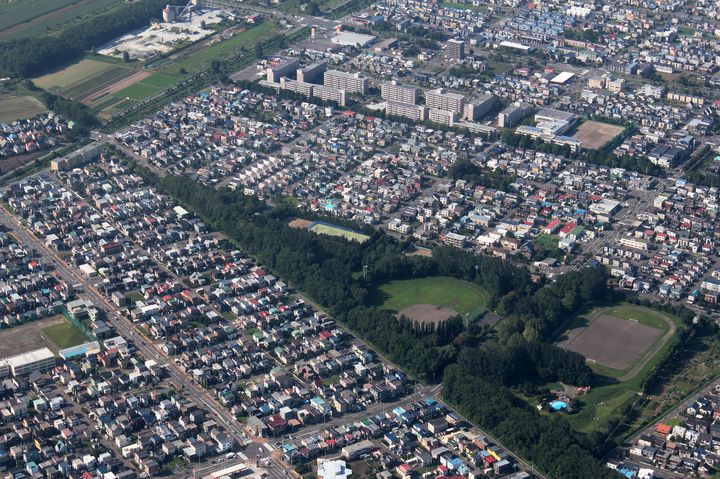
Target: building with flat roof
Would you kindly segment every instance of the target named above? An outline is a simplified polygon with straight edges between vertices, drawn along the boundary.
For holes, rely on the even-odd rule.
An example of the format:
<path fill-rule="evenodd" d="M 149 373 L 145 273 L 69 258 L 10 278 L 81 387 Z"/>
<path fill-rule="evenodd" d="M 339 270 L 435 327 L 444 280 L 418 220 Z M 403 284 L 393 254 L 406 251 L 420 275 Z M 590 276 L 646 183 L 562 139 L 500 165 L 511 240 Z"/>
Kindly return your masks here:
<path fill-rule="evenodd" d="M 428 114 L 428 119 L 432 122 L 448 126 L 452 126 L 456 123 L 458 118 L 457 113 L 452 111 L 436 109 L 430 108 Z"/>
<path fill-rule="evenodd" d="M 334 44 L 345 46 L 365 47 L 375 42 L 377 37 L 373 35 L 369 35 L 352 32 L 341 31 L 331 38 L 331 42 Z"/>
<path fill-rule="evenodd" d="M 352 471 L 347 466 L 345 461 L 341 460 L 335 460 L 317 459 L 317 475 L 318 479 L 347 479 L 352 475 Z"/>
<path fill-rule="evenodd" d="M 367 90 L 368 84 L 367 78 L 363 77 L 358 73 L 351 73 L 335 70 L 327 70 L 324 74 L 324 86 L 344 90 L 347 92 L 365 94 Z"/>
<path fill-rule="evenodd" d="M 512 128 L 526 116 L 531 112 L 531 105 L 524 102 L 517 102 L 510 105 L 501 111 L 498 116 L 498 126 L 505 128 Z"/>
<path fill-rule="evenodd" d="M 71 169 L 91 161 L 98 159 L 102 153 L 104 149 L 103 143 L 97 142 L 93 142 L 74 151 L 60 158 L 51 161 L 51 169 L 55 171 L 59 171 Z"/>
<path fill-rule="evenodd" d="M 323 61 L 307 65 L 306 67 L 297 69 L 296 76 L 297 80 L 301 82 L 315 83 L 321 81 L 324 73 L 327 69 L 327 62 Z"/>
<path fill-rule="evenodd" d="M 299 66 L 300 62 L 298 58 L 284 58 L 270 63 L 271 64 L 266 71 L 266 81 L 274 83 L 279 83 L 281 77 L 290 75 L 295 73 L 298 66 Z"/>
<path fill-rule="evenodd" d="M 465 120 L 472 121 L 479 119 L 488 114 L 493 108 L 495 104 L 495 97 L 490 94 L 483 94 L 474 99 L 470 102 L 465 104 L 463 112 L 463 117 Z"/>
<path fill-rule="evenodd" d="M 46 347 L 13 356 L 0 360 L 0 377 L 11 375 L 14 377 L 25 375 L 37 371 L 47 371 L 55 366 L 55 355 Z"/>
<path fill-rule="evenodd" d="M 390 116 L 399 116 L 407 118 L 413 121 L 423 121 L 427 119 L 427 108 L 423 105 L 414 105 L 406 103 L 391 101 L 387 101 L 386 114 Z"/>
<path fill-rule="evenodd" d="M 388 101 L 403 103 L 414 105 L 416 104 L 419 96 L 419 89 L 416 87 L 407 85 L 403 85 L 393 79 L 393 81 L 381 83 L 381 98 Z"/>
<path fill-rule="evenodd" d="M 309 83 L 301 81 L 289 79 L 283 76 L 280 80 L 280 89 L 287 90 L 302 94 L 308 97 L 313 96 L 313 90 L 316 85 Z"/>
<path fill-rule="evenodd" d="M 462 60 L 465 56 L 464 45 L 464 41 L 457 39 L 451 39 L 446 42 L 445 55 L 446 58 L 457 60 Z"/>
<path fill-rule="evenodd" d="M 464 95 L 446 92 L 444 89 L 430 90 L 425 92 L 425 102 L 429 109 L 447 110 L 458 114 L 462 114 L 465 103 L 465 99 Z"/>
<path fill-rule="evenodd" d="M 332 87 L 320 85 L 313 85 L 313 97 L 319 98 L 324 101 L 333 101 L 337 103 L 341 106 L 346 106 L 346 92 L 344 89 L 340 89 Z"/>

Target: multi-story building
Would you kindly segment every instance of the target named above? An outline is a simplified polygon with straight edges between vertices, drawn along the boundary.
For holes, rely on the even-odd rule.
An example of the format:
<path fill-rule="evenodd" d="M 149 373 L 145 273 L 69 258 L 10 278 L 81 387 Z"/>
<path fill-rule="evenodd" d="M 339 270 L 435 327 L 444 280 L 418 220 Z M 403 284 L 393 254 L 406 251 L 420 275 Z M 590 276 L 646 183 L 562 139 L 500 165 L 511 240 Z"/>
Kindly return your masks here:
<path fill-rule="evenodd" d="M 423 121 L 427 119 L 427 108 L 422 105 L 413 105 L 411 104 L 393 101 L 387 101 L 386 114 L 392 116 L 401 116 L 416 121 Z"/>
<path fill-rule="evenodd" d="M 530 113 L 531 108 L 530 104 L 523 102 L 516 102 L 501 111 L 498 116 L 498 126 L 505 128 L 512 128 L 526 116 Z"/>
<path fill-rule="evenodd" d="M 314 85 L 313 90 L 313 96 L 325 101 L 333 101 L 337 102 L 341 106 L 346 106 L 346 91 L 342 89 L 331 87 L 319 85 Z"/>
<path fill-rule="evenodd" d="M 473 99 L 471 103 L 464 104 L 463 118 L 469 121 L 473 121 L 481 118 L 491 111 L 495 104 L 495 97 L 490 94 L 485 94 Z"/>
<path fill-rule="evenodd" d="M 297 80 L 301 82 L 315 83 L 320 81 L 323 77 L 323 75 L 327 69 L 327 62 L 323 61 L 321 62 L 314 63 L 302 68 L 298 68 L 296 74 Z"/>
<path fill-rule="evenodd" d="M 414 106 L 417 102 L 419 94 L 419 89 L 415 87 L 401 84 L 394 80 L 390 82 L 386 82 L 381 85 L 381 96 L 383 100 L 409 104 Z"/>
<path fill-rule="evenodd" d="M 15 377 L 25 375 L 37 371 L 47 371 L 55 366 L 55 356 L 47 347 L 10 357 L 0 360 L 0 377 L 6 376 L 10 374 Z"/>
<path fill-rule="evenodd" d="M 285 58 L 274 62 L 269 66 L 266 72 L 266 81 L 274 83 L 279 83 L 281 77 L 290 75 L 290 74 L 295 72 L 300 63 L 298 58 Z"/>
<path fill-rule="evenodd" d="M 280 80 L 280 88 L 302 94 L 308 97 L 313 96 L 313 89 L 316 85 L 302 81 L 294 80 L 289 79 L 283 76 Z"/>
<path fill-rule="evenodd" d="M 459 114 L 463 113 L 463 110 L 465 102 L 465 97 L 460 94 L 450 93 L 441 88 L 436 90 L 430 90 L 425 92 L 425 98 L 426 104 L 430 109 L 434 109 L 450 111 Z"/>
<path fill-rule="evenodd" d="M 451 39 L 446 42 L 445 57 L 451 59 L 458 60 L 462 60 L 465 55 L 464 46 L 464 42 L 461 40 L 455 39 Z"/>
<path fill-rule="evenodd" d="M 453 126 L 457 120 L 457 113 L 452 111 L 436 109 L 429 109 L 429 119 L 430 121 L 448 126 Z"/>
<path fill-rule="evenodd" d="M 335 70 L 327 70 L 324 74 L 324 86 L 344 90 L 347 92 L 365 94 L 367 90 L 368 84 L 367 78 L 363 77 L 358 73 L 351 73 Z"/>

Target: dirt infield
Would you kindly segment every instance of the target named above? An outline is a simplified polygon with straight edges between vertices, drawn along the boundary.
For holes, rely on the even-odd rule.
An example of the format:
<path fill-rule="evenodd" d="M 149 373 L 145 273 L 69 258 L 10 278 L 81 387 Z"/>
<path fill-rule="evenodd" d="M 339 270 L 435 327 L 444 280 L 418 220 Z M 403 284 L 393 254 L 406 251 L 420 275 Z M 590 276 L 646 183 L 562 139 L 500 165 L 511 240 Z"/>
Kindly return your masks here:
<path fill-rule="evenodd" d="M 291 220 L 288 225 L 292 228 L 303 229 L 307 229 L 312 223 L 311 221 L 303 219 L 299 219 L 298 218 Z"/>
<path fill-rule="evenodd" d="M 428 324 L 432 323 L 437 324 L 449 318 L 458 314 L 455 310 L 445 307 L 441 307 L 430 304 L 418 304 L 403 309 L 398 312 L 398 316 L 404 316 L 409 319 L 420 324 Z"/>
<path fill-rule="evenodd" d="M 624 127 L 595 121 L 585 121 L 578 129 L 574 135 L 576 139 L 580 141 L 583 148 L 592 149 L 597 149 L 602 147 L 618 135 L 623 132 Z"/>
<path fill-rule="evenodd" d="M 624 371 L 636 364 L 663 334 L 663 331 L 631 320 L 622 319 L 604 314 L 598 314 L 595 318 L 591 318 L 589 324 L 580 325 L 568 332 L 568 339 L 558 344 L 563 348 L 580 353 L 587 358 L 590 363 L 594 362 L 620 371 Z"/>

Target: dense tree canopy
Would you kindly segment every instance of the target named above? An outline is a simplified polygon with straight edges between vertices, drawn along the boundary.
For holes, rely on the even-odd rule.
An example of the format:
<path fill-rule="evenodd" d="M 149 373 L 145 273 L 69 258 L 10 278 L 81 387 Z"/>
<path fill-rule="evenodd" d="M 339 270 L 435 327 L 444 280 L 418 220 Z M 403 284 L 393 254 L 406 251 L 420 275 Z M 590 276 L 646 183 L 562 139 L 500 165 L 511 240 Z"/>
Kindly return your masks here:
<path fill-rule="evenodd" d="M 85 20 L 65 29 L 60 34 L 0 41 L 0 72 L 4 75 L 15 77 L 28 77 L 35 76 L 64 65 L 82 56 L 85 51 L 95 48 L 131 30 L 147 25 L 150 19 L 159 17 L 166 0 L 139 0 L 124 5 L 108 13 Z"/>

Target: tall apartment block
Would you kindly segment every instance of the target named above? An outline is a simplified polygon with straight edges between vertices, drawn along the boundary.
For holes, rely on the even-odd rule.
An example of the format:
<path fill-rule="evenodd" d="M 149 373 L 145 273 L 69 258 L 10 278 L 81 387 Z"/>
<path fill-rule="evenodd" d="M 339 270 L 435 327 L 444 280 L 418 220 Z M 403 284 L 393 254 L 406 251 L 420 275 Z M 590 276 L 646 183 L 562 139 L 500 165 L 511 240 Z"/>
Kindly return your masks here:
<path fill-rule="evenodd" d="M 327 62 L 323 61 L 323 62 L 314 63 L 302 68 L 297 68 L 297 80 L 302 82 L 313 83 L 319 83 L 323 77 L 324 74 L 327 69 Z"/>
<path fill-rule="evenodd" d="M 386 114 L 392 116 L 401 116 L 409 119 L 413 121 L 423 121 L 427 119 L 427 108 L 423 105 L 414 105 L 407 103 L 392 101 L 387 101 Z"/>
<path fill-rule="evenodd" d="M 465 57 L 464 44 L 462 40 L 455 39 L 451 39 L 446 42 L 445 57 L 451 59 L 457 60 L 461 60 Z"/>
<path fill-rule="evenodd" d="M 396 81 L 389 82 L 386 82 L 381 85 L 381 98 L 387 101 L 403 103 L 414 105 L 417 103 L 419 92 L 419 88 L 401 84 Z"/>
<path fill-rule="evenodd" d="M 449 93 L 442 89 L 435 90 L 430 90 L 425 92 L 425 101 L 428 108 L 433 109 L 450 111 L 459 114 L 463 113 L 465 102 L 465 98 L 462 94 Z"/>
<path fill-rule="evenodd" d="M 368 87 L 368 82 L 367 78 L 363 77 L 358 73 L 351 73 L 335 70 L 327 70 L 324 74 L 324 86 L 344 90 L 351 93 L 356 93 L 365 94 Z"/>

